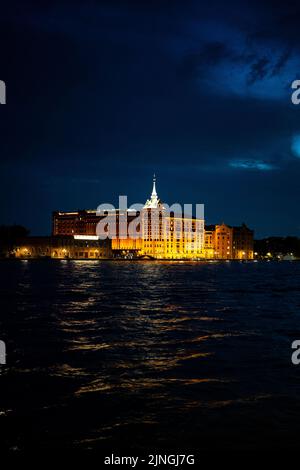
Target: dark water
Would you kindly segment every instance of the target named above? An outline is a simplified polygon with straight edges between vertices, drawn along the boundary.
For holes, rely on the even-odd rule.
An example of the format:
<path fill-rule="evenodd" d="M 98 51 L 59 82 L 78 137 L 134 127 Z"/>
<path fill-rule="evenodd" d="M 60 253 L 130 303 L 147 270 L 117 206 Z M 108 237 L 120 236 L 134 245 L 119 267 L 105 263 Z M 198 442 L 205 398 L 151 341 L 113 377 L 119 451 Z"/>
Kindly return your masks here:
<path fill-rule="evenodd" d="M 220 449 L 297 448 L 300 429 L 300 368 L 291 364 L 291 342 L 300 337 L 300 263 L 235 263 L 213 264 L 178 263 L 50 261 L 13 261 L 0 263 L 1 293 L 0 338 L 7 343 L 7 366 L 0 366 L 0 411 L 1 445 L 9 449 L 125 449 L 148 450 Z"/>

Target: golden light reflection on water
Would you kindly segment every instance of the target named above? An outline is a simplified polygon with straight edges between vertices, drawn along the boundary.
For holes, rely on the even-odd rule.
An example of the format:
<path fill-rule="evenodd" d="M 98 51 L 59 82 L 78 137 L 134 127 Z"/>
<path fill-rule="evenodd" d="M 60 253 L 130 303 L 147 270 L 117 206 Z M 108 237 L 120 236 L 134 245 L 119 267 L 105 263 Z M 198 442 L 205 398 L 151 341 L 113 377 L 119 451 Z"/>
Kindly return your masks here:
<path fill-rule="evenodd" d="M 108 349 L 112 347 L 110 344 L 102 343 L 94 343 L 88 344 L 87 339 L 88 338 L 79 338 L 78 340 L 72 341 L 73 346 L 68 347 L 64 350 L 69 351 L 99 351 L 104 349 Z"/>
<path fill-rule="evenodd" d="M 233 400 L 215 400 L 212 402 L 208 402 L 206 406 L 210 408 L 219 408 L 228 407 L 232 405 L 234 405 L 241 404 L 239 405 L 245 404 L 249 405 L 254 404 L 257 402 L 272 399 L 274 398 L 272 394 L 259 394 L 257 395 L 251 395 L 244 398 L 236 398 Z"/>
<path fill-rule="evenodd" d="M 82 377 L 86 376 L 86 369 L 78 367 L 74 367 L 68 364 L 58 364 L 55 366 L 53 366 L 49 372 L 49 375 L 60 377 Z"/>
<path fill-rule="evenodd" d="M 176 385 L 185 386 L 190 386 L 202 384 L 221 383 L 227 383 L 223 379 L 215 378 L 198 378 L 182 379 L 174 377 L 164 378 L 165 379 L 157 378 L 147 378 L 125 379 L 120 382 L 115 383 L 108 380 L 106 381 L 102 379 L 96 379 L 81 387 L 76 391 L 75 395 L 81 395 L 86 393 L 105 392 L 116 393 L 122 390 L 138 392 L 146 389 L 150 389 L 154 391 L 156 389 L 167 389 L 168 386 Z"/>
<path fill-rule="evenodd" d="M 147 446 L 155 433 L 154 443 L 189 443 L 196 436 L 194 443 L 199 446 L 207 436 L 221 437 L 221 441 L 235 442 L 228 431 L 228 426 L 238 439 L 242 429 L 260 430 L 260 425 L 281 423 L 284 434 L 290 423 L 296 422 L 298 376 L 296 369 L 286 367 L 286 349 L 291 333 L 297 331 L 295 311 L 298 303 L 299 272 L 295 264 L 295 275 L 283 264 L 276 265 L 277 277 L 272 266 L 252 265 L 211 266 L 187 263 L 98 263 L 88 261 L 56 263 L 40 262 L 6 263 L 2 281 L 5 291 L 2 297 L 1 322 L 6 325 L 11 343 L 16 338 L 14 347 L 9 349 L 10 357 L 8 367 L 1 370 L 1 414 L 9 423 L 12 438 L 10 444 L 51 445 L 56 439 L 60 446 L 79 446 L 96 449 L 98 445 L 130 443 L 132 436 Z M 24 426 L 24 417 L 33 417 L 26 424 L 30 432 L 19 442 L 19 429 Z M 12 269 L 15 282 L 11 283 L 7 271 Z"/>
<path fill-rule="evenodd" d="M 115 263 L 106 268 L 101 265 L 101 269 L 84 261 L 74 261 L 72 265 L 72 275 L 76 284 L 65 277 L 61 278 L 58 287 L 64 301 L 64 307 L 57 316 L 57 327 L 64 336 L 63 352 L 71 359 L 70 364 L 52 368 L 51 374 L 67 378 L 76 377 L 80 379 L 73 395 L 79 400 L 87 395 L 103 397 L 110 396 L 149 396 L 171 408 L 174 404 L 170 402 L 173 393 L 182 397 L 176 405 L 179 411 L 208 406 L 215 398 L 210 399 L 208 390 L 221 388 L 231 381 L 230 377 L 208 373 L 209 365 L 214 363 L 215 352 L 219 344 L 228 339 L 243 336 L 240 331 L 223 327 L 223 322 L 227 313 L 216 297 L 216 286 L 214 277 L 196 278 L 184 286 L 186 271 L 203 268 L 192 263 L 176 264 L 176 277 L 170 274 L 173 263 L 140 263 L 135 265 L 128 263 Z M 149 423 L 155 422 L 155 416 L 148 415 Z M 147 419 L 144 414 L 141 422 L 146 423 Z M 81 367 L 74 366 L 80 360 Z M 195 393 L 199 393 L 199 397 L 195 399 Z"/>

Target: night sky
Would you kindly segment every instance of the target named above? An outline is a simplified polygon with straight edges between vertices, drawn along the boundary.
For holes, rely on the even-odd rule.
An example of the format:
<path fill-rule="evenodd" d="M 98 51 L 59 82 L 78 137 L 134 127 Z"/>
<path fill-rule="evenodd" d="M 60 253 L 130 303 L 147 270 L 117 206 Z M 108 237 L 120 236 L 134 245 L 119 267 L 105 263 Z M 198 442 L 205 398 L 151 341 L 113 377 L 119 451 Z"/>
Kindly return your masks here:
<path fill-rule="evenodd" d="M 0 224 L 20 223 L 28 227 L 32 234 L 47 234 L 51 231 L 51 210 L 93 209 L 103 202 L 116 204 L 119 194 L 127 194 L 130 203 L 145 202 L 151 192 L 152 174 L 156 172 L 158 194 L 165 203 L 204 203 L 206 223 L 248 224 L 259 237 L 270 235 L 300 235 L 299 207 L 300 203 L 300 107 L 291 103 L 291 82 L 300 78 L 300 7 L 291 2 L 261 1 L 197 1 L 155 0 L 29 2 L 25 0 L 1 6 L 0 26 L 1 46 L 0 77 L 7 85 L 7 104 L 0 106 L 1 134 L 1 201 Z"/>

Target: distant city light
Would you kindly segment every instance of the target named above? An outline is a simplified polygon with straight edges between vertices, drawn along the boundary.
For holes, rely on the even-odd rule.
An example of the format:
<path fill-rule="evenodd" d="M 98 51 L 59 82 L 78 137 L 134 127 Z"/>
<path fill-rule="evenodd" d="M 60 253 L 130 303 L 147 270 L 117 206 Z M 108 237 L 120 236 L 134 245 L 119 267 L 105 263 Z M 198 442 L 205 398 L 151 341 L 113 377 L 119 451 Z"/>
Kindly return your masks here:
<path fill-rule="evenodd" d="M 74 235 L 74 239 L 79 240 L 99 240 L 99 237 L 96 235 Z"/>

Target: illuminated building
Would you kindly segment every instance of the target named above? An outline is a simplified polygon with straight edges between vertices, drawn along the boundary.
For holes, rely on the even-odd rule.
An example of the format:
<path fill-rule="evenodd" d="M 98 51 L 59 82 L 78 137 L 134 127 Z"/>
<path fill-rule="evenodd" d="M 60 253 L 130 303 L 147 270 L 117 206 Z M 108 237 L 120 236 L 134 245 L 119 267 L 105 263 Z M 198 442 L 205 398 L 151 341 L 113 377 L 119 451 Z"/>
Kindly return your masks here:
<path fill-rule="evenodd" d="M 244 223 L 241 227 L 230 226 L 223 223 L 220 225 L 210 225 L 205 227 L 205 250 L 206 258 L 223 259 L 240 259 L 251 260 L 254 256 L 254 232 L 248 228 Z"/>
<path fill-rule="evenodd" d="M 253 230 L 249 229 L 244 223 L 241 227 L 233 227 L 233 259 L 253 259 L 254 255 L 254 234 Z"/>
<path fill-rule="evenodd" d="M 84 210 L 72 212 L 64 212 L 58 211 L 53 213 L 53 236 L 69 235 L 75 237 L 79 235 L 86 237 L 97 234 L 102 239 L 104 235 L 111 237 L 111 247 L 114 253 L 135 252 L 135 255 L 151 257 L 161 259 L 204 258 L 204 220 L 187 215 L 168 212 L 157 195 L 155 177 L 151 197 L 146 202 L 141 211 L 133 211 L 109 210 L 99 214 L 94 210 Z M 120 236 L 120 226 L 126 218 L 125 236 Z M 136 219 L 135 236 L 130 233 L 130 226 Z M 113 238 L 110 232 L 112 225 L 114 229 Z M 99 222 L 103 222 L 100 227 Z"/>
<path fill-rule="evenodd" d="M 204 258 L 204 220 L 185 214 L 175 213 L 172 211 L 167 211 L 161 200 L 158 197 L 156 189 L 156 182 L 154 177 L 152 194 L 145 204 L 142 213 L 142 246 L 141 253 L 155 258 L 176 259 Z"/>
<path fill-rule="evenodd" d="M 16 245 L 14 249 L 14 253 L 17 258 L 28 258 L 51 257 L 51 237 L 26 237 L 26 238 L 19 240 Z"/>
<path fill-rule="evenodd" d="M 80 210 L 82 211 L 62 212 L 53 212 L 53 221 L 52 232 L 54 236 L 64 235 L 96 235 L 96 230 L 97 224 L 99 220 L 99 216 L 97 216 L 95 210 Z"/>
<path fill-rule="evenodd" d="M 233 259 L 233 228 L 223 223 L 220 225 L 216 225 L 214 233 L 214 239 L 215 259 Z"/>
<path fill-rule="evenodd" d="M 99 237 L 109 236 L 111 243 L 111 247 L 115 254 L 124 254 L 130 251 L 136 254 L 142 249 L 142 241 L 140 236 L 141 224 L 137 222 L 136 233 L 137 231 L 135 238 L 129 231 L 131 224 L 138 220 L 140 213 L 129 209 L 130 210 L 116 210 L 104 211 L 101 215 L 97 215 L 98 221 L 96 232 Z M 102 226 L 98 225 L 102 220 L 103 222 Z"/>
<path fill-rule="evenodd" d="M 213 225 L 208 225 L 210 226 L 205 226 L 204 239 L 204 246 L 205 258 L 210 259 L 214 259 L 215 257 L 215 243 L 214 234 L 215 226 Z"/>
<path fill-rule="evenodd" d="M 95 210 L 84 210 L 69 212 L 58 211 L 53 213 L 53 237 L 69 236 L 78 239 L 88 240 L 88 237 L 103 238 L 109 236 L 113 256 L 125 256 L 130 253 L 135 257 L 149 257 L 157 259 L 218 259 L 222 260 L 241 259 L 253 259 L 253 231 L 247 228 L 244 224 L 240 227 L 232 227 L 223 223 L 219 225 L 212 225 L 204 228 L 204 218 L 196 218 L 191 215 L 174 212 L 167 209 L 158 196 L 156 188 L 156 181 L 154 176 L 152 194 L 140 211 L 126 210 L 109 210 L 99 213 Z M 134 236 L 131 227 L 134 223 Z M 111 230 L 112 225 L 114 228 L 112 237 Z"/>
<path fill-rule="evenodd" d="M 109 239 L 105 240 L 100 240 L 96 237 L 90 236 L 90 238 L 75 238 L 72 236 L 57 236 L 55 237 L 27 237 L 19 241 L 16 245 L 13 253 L 16 258 L 44 258 L 67 259 L 107 259 L 112 257 L 111 244 Z"/>
<path fill-rule="evenodd" d="M 111 239 L 113 250 L 138 250 L 141 246 L 141 241 L 130 238 L 129 235 L 125 238 L 121 239 L 119 235 L 119 221 L 126 215 L 128 224 L 134 219 L 136 218 L 136 214 L 133 215 L 131 211 L 127 211 L 127 214 L 123 213 L 119 210 L 113 211 L 107 211 L 101 215 L 97 214 L 97 210 L 81 210 L 69 212 L 57 211 L 53 212 L 52 219 L 52 232 L 53 236 L 64 236 L 69 235 L 74 237 L 81 236 L 85 238 L 91 236 L 97 236 L 97 227 L 100 221 L 105 218 L 116 218 L 116 232 L 115 237 Z M 107 224 L 110 225 L 109 219 Z M 102 235 L 99 232 L 98 235 Z"/>

